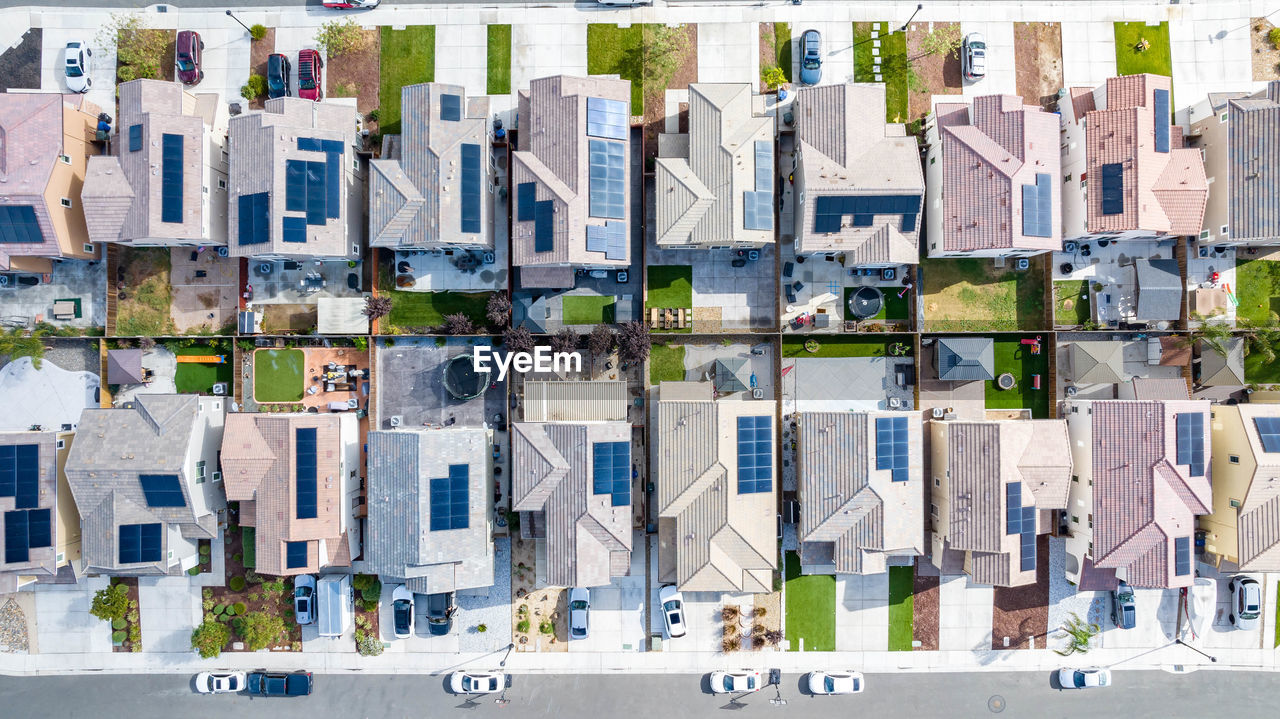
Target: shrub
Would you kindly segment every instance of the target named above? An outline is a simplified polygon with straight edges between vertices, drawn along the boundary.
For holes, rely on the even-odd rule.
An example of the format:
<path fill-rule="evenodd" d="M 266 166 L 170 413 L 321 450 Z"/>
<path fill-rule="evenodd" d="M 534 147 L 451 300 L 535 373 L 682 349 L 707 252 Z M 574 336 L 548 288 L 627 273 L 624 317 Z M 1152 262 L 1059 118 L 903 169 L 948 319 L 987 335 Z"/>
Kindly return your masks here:
<path fill-rule="evenodd" d="M 197 576 L 200 572 L 200 566 L 196 565 L 187 570 L 187 574 L 191 576 Z"/>
<path fill-rule="evenodd" d="M 369 122 L 378 122 L 380 115 L 380 110 L 377 108 L 371 110 L 367 113 L 366 117 Z"/>
<path fill-rule="evenodd" d="M 202 658 L 213 658 L 219 656 L 223 646 L 230 640 L 230 630 L 224 625 L 216 622 L 212 623 L 206 621 L 194 629 L 191 636 L 191 643 L 192 649 L 198 652 Z"/>
<path fill-rule="evenodd" d="M 549 620 L 543 620 L 539 626 L 539 631 L 543 634 L 549 635 L 554 633 L 554 627 L 553 623 Z"/>
<path fill-rule="evenodd" d="M 239 615 L 243 614 L 248 610 L 245 604 L 241 602 L 236 602 L 233 606 L 235 614 Z"/>
<path fill-rule="evenodd" d="M 227 606 L 223 614 L 227 617 L 234 617 L 237 613 L 234 608 L 234 606 Z"/>
<path fill-rule="evenodd" d="M 255 24 L 250 27 L 250 34 L 253 40 L 262 40 L 265 36 L 267 32 L 267 28 L 261 24 Z"/>
<path fill-rule="evenodd" d="M 143 15 L 130 12 L 123 12 L 112 15 L 110 20 L 101 26 L 98 36 L 99 47 L 115 45 L 117 57 L 117 75 L 121 82 L 139 78 L 160 79 L 162 60 L 166 57 L 170 32 L 151 29 Z"/>
<path fill-rule="evenodd" d="M 517 622 L 516 628 L 517 632 L 523 633 L 527 633 L 530 628 L 530 621 L 527 619 L 523 619 Z"/>
<path fill-rule="evenodd" d="M 374 583 L 377 579 L 376 575 L 366 574 L 356 574 L 352 580 L 353 589 L 362 593 Z"/>
<path fill-rule="evenodd" d="M 348 18 L 344 20 L 332 20 L 321 25 L 316 35 L 316 44 L 327 57 L 331 59 L 342 54 L 362 49 L 365 44 L 365 35 L 354 19 Z"/>
<path fill-rule="evenodd" d="M 207 557 L 211 554 L 211 550 L 210 545 L 206 544 L 201 544 L 198 551 L 201 557 Z"/>
<path fill-rule="evenodd" d="M 129 609 L 128 590 L 127 586 L 122 584 L 116 584 L 107 588 L 97 591 L 93 598 L 90 613 L 95 617 L 104 621 L 110 621 L 123 618 Z"/>
<path fill-rule="evenodd" d="M 140 626 L 137 624 L 132 624 L 129 630 L 129 638 L 132 643 L 136 643 L 140 642 Z"/>
<path fill-rule="evenodd" d="M 113 619 L 111 623 L 114 630 L 124 630 L 127 626 L 127 622 L 122 618 Z"/>
<path fill-rule="evenodd" d="M 251 570 L 246 570 L 245 579 L 248 584 L 255 585 L 263 584 L 264 582 L 262 576 Z"/>
<path fill-rule="evenodd" d="M 259 98 L 267 94 L 266 78 L 257 74 L 251 74 L 245 84 L 241 89 L 241 95 L 247 99 L 251 100 Z"/>
<path fill-rule="evenodd" d="M 260 611 L 245 614 L 241 635 L 250 651 L 258 651 L 271 645 L 286 630 L 283 620 L 278 616 Z"/>
<path fill-rule="evenodd" d="M 114 631 L 112 634 L 112 642 L 117 645 L 122 644 L 126 638 L 127 635 L 125 631 Z"/>
<path fill-rule="evenodd" d="M 363 609 L 367 612 L 376 612 L 378 609 L 378 599 L 369 600 L 371 599 L 362 599 L 362 605 Z"/>
<path fill-rule="evenodd" d="M 213 607 L 216 605 L 213 599 L 204 599 L 202 602 L 202 607 L 205 612 L 211 612 Z"/>
<path fill-rule="evenodd" d="M 366 636 L 357 642 L 358 653 L 363 656 L 378 656 L 382 654 L 384 650 L 384 645 L 377 637 L 371 636 Z"/>
<path fill-rule="evenodd" d="M 478 633 L 483 633 L 487 632 L 487 625 L 483 623 L 477 625 L 476 629 Z"/>
<path fill-rule="evenodd" d="M 382 589 L 380 581 L 375 578 L 372 584 L 360 591 L 361 595 L 366 603 L 371 602 L 377 603 L 381 596 Z"/>
<path fill-rule="evenodd" d="M 237 635 L 243 635 L 245 619 L 241 616 L 237 616 L 232 619 L 230 623 L 232 628 Z"/>
<path fill-rule="evenodd" d="M 237 575 L 230 578 L 228 585 L 231 590 L 235 592 L 243 591 L 246 585 L 245 577 Z"/>
<path fill-rule="evenodd" d="M 217 604 L 213 609 L 214 615 L 219 615 L 224 614 L 227 608 L 225 604 Z"/>
<path fill-rule="evenodd" d="M 207 587 L 202 589 L 202 597 L 205 599 L 211 599 L 213 595 L 212 589 Z"/>
<path fill-rule="evenodd" d="M 140 617 L 138 609 L 135 608 L 130 610 L 126 616 L 127 620 L 132 623 L 138 623 Z"/>
<path fill-rule="evenodd" d="M 1270 41 L 1275 47 L 1280 48 L 1280 27 L 1276 27 L 1271 29 L 1268 34 L 1268 37 Z"/>
<path fill-rule="evenodd" d="M 238 553 L 234 553 L 232 557 L 233 562 L 240 563 L 242 562 L 242 554 Z"/>
<path fill-rule="evenodd" d="M 753 615 L 756 617 L 764 617 L 767 613 L 767 609 L 762 606 L 755 606 L 753 610 Z"/>
<path fill-rule="evenodd" d="M 785 72 L 779 67 L 775 66 L 761 68 L 761 79 L 769 89 L 773 89 L 786 82 Z"/>

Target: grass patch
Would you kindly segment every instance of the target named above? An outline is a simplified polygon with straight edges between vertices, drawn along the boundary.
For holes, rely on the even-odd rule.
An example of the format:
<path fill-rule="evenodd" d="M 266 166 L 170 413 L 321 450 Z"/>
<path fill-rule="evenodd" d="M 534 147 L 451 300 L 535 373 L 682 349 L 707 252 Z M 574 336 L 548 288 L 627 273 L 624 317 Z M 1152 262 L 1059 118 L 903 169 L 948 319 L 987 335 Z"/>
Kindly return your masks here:
<path fill-rule="evenodd" d="M 644 114 L 643 61 L 643 24 L 637 24 L 624 28 L 609 24 L 593 23 L 588 25 L 587 40 L 587 70 L 589 75 L 615 74 L 631 82 L 631 115 L 640 115 Z"/>
<path fill-rule="evenodd" d="M 922 278 L 925 321 L 922 331 L 1008 331 L 1041 329 L 1044 322 L 1043 265 L 1033 262 L 1030 269 L 1022 271 L 995 268 L 990 258 L 934 259 L 922 258 L 919 265 Z"/>
<path fill-rule="evenodd" d="M 302 399 L 304 391 L 304 372 L 305 356 L 303 351 L 295 349 L 283 349 L 279 350 L 258 350 L 254 352 L 254 397 L 257 402 L 295 402 Z"/>
<path fill-rule="evenodd" d="M 442 324 L 444 316 L 461 312 L 469 317 L 478 329 L 487 323 L 486 308 L 490 292 L 473 293 L 443 292 L 414 292 L 398 290 L 391 290 L 392 310 L 388 316 L 391 324 L 398 327 L 436 327 Z"/>
<path fill-rule="evenodd" d="M 774 46 L 777 63 L 782 70 L 788 82 L 792 82 L 792 47 L 793 49 L 791 30 L 789 23 L 774 22 Z"/>
<path fill-rule="evenodd" d="M 875 78 L 873 48 L 871 33 L 873 26 L 879 25 L 881 69 L 882 80 L 886 87 L 886 121 L 897 123 L 906 122 L 909 116 L 908 103 L 908 74 L 909 62 L 906 46 L 906 34 L 901 32 L 886 33 L 889 24 L 883 21 L 878 23 L 868 22 L 853 23 L 855 77 L 858 82 L 873 82 Z"/>
<path fill-rule="evenodd" d="M 428 25 L 418 26 L 410 26 L 403 30 L 394 30 L 388 26 L 381 27 L 381 43 L 379 131 L 384 134 L 396 134 L 401 132 L 400 119 L 401 87 L 409 85 L 434 81 L 435 41 L 435 27 Z"/>
<path fill-rule="evenodd" d="M 1079 326 L 1091 320 L 1090 301 L 1088 295 L 1088 280 L 1065 280 L 1053 282 L 1054 296 L 1054 310 L 1055 324 L 1059 326 Z M 1068 300 L 1073 304 L 1068 309 L 1065 304 Z"/>
<path fill-rule="evenodd" d="M 609 324 L 614 322 L 616 297 L 612 296 L 586 295 L 565 295 L 562 301 L 562 323 L 569 325 L 582 325 Z"/>
<path fill-rule="evenodd" d="M 910 356 L 912 344 L 909 336 L 879 334 L 847 336 L 828 335 L 801 337 L 787 336 L 782 339 L 782 357 L 812 358 L 819 357 L 882 357 L 887 355 L 889 346 L 896 343 L 906 344 L 908 351 L 905 356 Z M 815 340 L 818 344 L 817 352 L 810 352 L 805 349 L 805 340 Z"/>
<path fill-rule="evenodd" d="M 1126 75 L 1149 73 L 1172 77 L 1171 55 L 1168 24 L 1166 20 L 1158 26 L 1148 26 L 1143 22 L 1114 22 L 1114 29 L 1117 75 Z M 1143 38 L 1149 43 L 1149 48 L 1140 52 L 1135 48 Z"/>
<path fill-rule="evenodd" d="M 889 566 L 888 611 L 888 651 L 912 651 L 913 631 L 913 617 L 914 568 L 909 566 Z"/>
<path fill-rule="evenodd" d="M 136 336 L 147 336 L 151 337 L 176 334 L 170 312 L 171 303 L 170 270 L 170 250 L 166 248 L 122 248 L 119 259 L 119 266 L 123 269 L 126 297 L 118 301 L 114 335 L 127 337 Z"/>
<path fill-rule="evenodd" d="M 232 353 L 228 351 L 219 351 L 207 346 L 177 348 L 175 354 L 181 356 L 204 355 L 221 355 L 226 359 L 222 364 L 206 363 L 176 363 L 175 382 L 177 392 L 183 394 L 211 394 L 213 384 L 224 381 L 229 386 L 233 379 L 232 362 Z"/>
<path fill-rule="evenodd" d="M 256 529 L 253 527 L 241 527 L 242 541 L 242 566 L 247 569 L 251 569 L 256 568 Z"/>
<path fill-rule="evenodd" d="M 1033 356 L 1030 345 L 1022 345 L 1019 338 L 1002 338 L 996 340 L 994 346 L 994 373 L 996 377 L 1007 372 L 1014 376 L 1016 384 L 1013 389 L 1005 390 L 999 389 L 994 380 L 985 382 L 985 406 L 990 409 L 1031 409 L 1034 418 L 1044 419 L 1049 417 L 1048 359 L 1049 347 L 1043 343 L 1041 353 Z M 1035 373 L 1041 375 L 1041 390 L 1032 389 L 1032 377 Z M 1042 341 L 1048 340 L 1042 335 Z"/>
<path fill-rule="evenodd" d="M 650 351 L 650 384 L 655 386 L 664 381 L 683 381 L 685 377 L 684 359 L 685 355 L 685 347 L 681 345 L 667 345 L 653 344 Z"/>
<path fill-rule="evenodd" d="M 1236 310 L 1238 322 L 1255 326 L 1271 325 L 1276 322 L 1273 309 L 1280 298 L 1280 262 L 1265 260 L 1247 260 L 1236 264 L 1236 284 L 1234 288 L 1240 303 Z"/>
<path fill-rule="evenodd" d="M 802 640 L 805 651 L 835 651 L 835 614 L 836 596 L 835 577 L 830 575 L 800 575 L 800 557 L 794 552 L 787 551 L 785 555 L 785 606 L 787 634 L 792 652 L 799 650 Z"/>
<path fill-rule="evenodd" d="M 512 29 L 511 25 L 489 25 L 487 29 L 488 35 L 487 73 L 487 93 L 491 95 L 506 94 L 511 93 L 511 69 Z"/>
<path fill-rule="evenodd" d="M 1255 384 L 1280 384 L 1280 362 L 1267 364 L 1262 354 L 1254 352 L 1247 355 L 1244 359 L 1245 378 L 1248 383 Z"/>
<path fill-rule="evenodd" d="M 904 321 L 909 319 L 909 312 L 910 308 L 908 296 L 899 297 L 897 292 L 891 288 L 887 291 L 882 288 L 883 301 L 880 310 L 872 319 L 894 321 Z M 844 292 L 844 303 L 843 307 L 847 313 L 851 295 L 859 289 L 858 287 L 845 287 Z"/>
<path fill-rule="evenodd" d="M 649 266 L 647 281 L 648 307 L 667 308 L 692 308 L 692 266 Z"/>

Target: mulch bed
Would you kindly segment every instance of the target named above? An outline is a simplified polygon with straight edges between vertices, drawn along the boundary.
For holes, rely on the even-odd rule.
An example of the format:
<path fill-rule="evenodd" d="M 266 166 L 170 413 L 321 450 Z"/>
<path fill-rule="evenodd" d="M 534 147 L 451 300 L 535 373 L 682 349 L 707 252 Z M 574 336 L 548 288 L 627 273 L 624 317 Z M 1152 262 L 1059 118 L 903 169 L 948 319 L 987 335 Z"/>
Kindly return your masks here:
<path fill-rule="evenodd" d="M 1035 648 L 1047 647 L 1049 590 L 1049 535 L 1040 535 L 1037 539 L 1037 580 L 1035 584 L 1018 587 L 995 587 L 992 624 L 992 649 L 1031 649 L 1029 638 L 1035 638 Z M 1009 646 L 1004 645 L 1005 636 L 1009 638 Z"/>
<path fill-rule="evenodd" d="M 1057 23 L 1014 23 L 1014 45 L 1016 69 L 1016 90 L 1026 104 L 1040 106 L 1051 112 L 1057 103 L 1057 92 L 1063 85 L 1062 49 L 1061 44 L 1061 26 Z"/>
<path fill-rule="evenodd" d="M 330 58 L 324 67 L 329 73 L 327 84 L 329 97 L 351 97 L 353 89 L 357 102 L 357 110 L 362 116 L 379 107 L 380 73 L 380 30 L 363 30 L 364 40 L 363 49 Z M 375 131 L 371 126 L 371 133 Z"/>
<path fill-rule="evenodd" d="M 260 610 L 282 616 L 287 634 L 275 645 L 271 647 L 271 651 L 301 651 L 301 628 L 294 620 L 292 601 L 293 584 L 291 578 L 283 578 L 285 587 L 279 598 L 266 597 L 261 585 L 248 582 L 242 591 L 232 591 L 229 586 L 206 588 L 202 597 L 205 601 L 212 599 L 214 605 L 233 605 L 239 602 L 246 605 L 246 613 Z M 224 535 L 225 567 L 227 584 L 235 576 L 247 577 L 249 571 L 243 565 L 243 544 L 241 527 L 232 522 Z M 232 630 L 232 636 L 222 651 L 235 651 L 233 647 L 236 642 L 243 641 Z M 261 576 L 265 581 L 274 581 L 275 577 Z M 206 618 L 211 610 L 205 609 Z"/>
<path fill-rule="evenodd" d="M 928 576 L 916 571 L 913 584 L 913 640 L 920 642 L 919 650 L 937 651 L 939 647 L 939 634 L 940 578 L 936 576 Z M 923 558 L 917 558 L 917 567 L 922 562 L 928 561 Z"/>
<path fill-rule="evenodd" d="M 268 28 L 262 40 L 251 40 L 250 73 L 266 78 L 267 74 L 269 56 L 275 52 L 275 28 Z M 263 98 L 250 99 L 250 109 L 261 109 L 263 105 Z"/>
<path fill-rule="evenodd" d="M 116 577 L 111 580 L 111 585 L 125 585 L 128 589 L 129 608 L 126 614 L 126 625 L 121 631 L 125 631 L 126 637 L 121 646 L 113 646 L 113 652 L 127 652 L 142 651 L 142 641 L 137 642 L 139 646 L 135 648 L 128 636 L 132 634 L 134 622 L 128 621 L 128 616 L 134 612 L 139 612 L 139 619 L 137 623 L 140 630 L 140 613 L 138 577 Z"/>
<path fill-rule="evenodd" d="M 922 82 L 924 90 L 909 90 L 908 111 L 911 119 L 922 119 L 932 111 L 931 102 L 932 95 L 960 95 L 963 88 L 959 50 L 948 54 L 924 55 L 921 47 L 930 30 L 930 23 L 914 23 L 908 28 L 906 45 L 909 62 Z M 959 23 L 942 23 L 936 22 L 931 25 L 936 32 L 953 25 L 958 29 Z"/>
<path fill-rule="evenodd" d="M 768 68 L 778 64 L 777 51 L 775 44 L 775 30 L 774 23 L 760 22 L 759 27 L 759 68 Z M 758 91 L 762 93 L 768 90 L 763 80 L 758 80 Z"/>
<path fill-rule="evenodd" d="M 656 157 L 658 148 L 657 134 L 665 132 L 665 90 L 670 89 L 687 89 L 690 83 L 697 82 L 697 24 L 686 24 L 683 28 L 687 37 L 687 51 L 683 61 L 673 74 L 666 86 L 659 88 L 646 88 L 648 95 L 644 100 L 645 112 L 643 117 L 645 150 L 646 172 L 650 160 Z"/>
<path fill-rule="evenodd" d="M 41 83 L 40 70 L 42 47 L 42 28 L 31 28 L 26 32 L 18 45 L 0 54 L 0 89 L 7 90 L 39 89 Z"/>

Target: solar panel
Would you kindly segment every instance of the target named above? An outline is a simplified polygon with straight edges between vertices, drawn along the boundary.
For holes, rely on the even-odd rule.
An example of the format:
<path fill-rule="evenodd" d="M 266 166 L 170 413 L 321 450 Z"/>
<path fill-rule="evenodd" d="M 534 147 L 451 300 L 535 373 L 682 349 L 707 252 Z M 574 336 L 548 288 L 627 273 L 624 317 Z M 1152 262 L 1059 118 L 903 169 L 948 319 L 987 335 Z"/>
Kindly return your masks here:
<path fill-rule="evenodd" d="M 1191 574 L 1191 556 L 1190 549 L 1191 539 L 1188 537 L 1178 537 L 1174 539 L 1175 557 L 1175 576 L 1182 576 Z"/>
<path fill-rule="evenodd" d="M 1011 482 L 1006 485 L 1006 535 L 1012 535 L 1021 533 L 1021 482 Z"/>
<path fill-rule="evenodd" d="M 481 146 L 473 143 L 461 144 L 461 233 L 479 233 L 481 229 L 481 194 L 484 190 L 481 168 Z"/>
<path fill-rule="evenodd" d="M 162 554 L 161 524 L 157 523 L 120 525 L 118 529 L 119 564 L 134 564 L 142 562 L 157 562 L 161 560 Z"/>
<path fill-rule="evenodd" d="M 316 518 L 318 514 L 317 503 L 317 428 L 295 428 L 295 449 L 296 519 Z"/>
<path fill-rule="evenodd" d="M 521 222 L 534 220 L 534 208 L 536 200 L 536 183 L 530 182 L 525 182 L 517 185 L 517 213 L 516 220 Z"/>
<path fill-rule="evenodd" d="M 8 511 L 4 513 L 5 563 L 14 563 L 25 562 L 29 560 L 29 539 L 28 516 L 27 511 Z"/>
<path fill-rule="evenodd" d="M 461 96 L 453 94 L 441 94 L 440 100 L 441 112 L 441 119 L 445 121 L 457 122 L 461 120 Z"/>
<path fill-rule="evenodd" d="M 314 172 L 321 178 L 323 215 L 315 214 L 318 210 L 308 212 L 308 224 L 324 224 L 324 218 L 335 219 L 340 217 L 341 203 L 340 194 L 341 186 L 342 158 L 344 151 L 344 143 L 339 140 L 325 140 L 308 137 L 299 137 L 297 144 L 299 150 L 325 153 L 326 161 L 313 163 L 324 167 L 320 168 L 308 168 L 308 172 Z M 313 182 L 314 178 L 308 177 L 308 183 Z M 308 192 L 313 192 L 308 184 Z M 309 198 L 309 202 L 317 202 Z"/>
<path fill-rule="evenodd" d="M 15 445 L 15 457 L 14 462 L 16 478 L 15 485 L 15 509 L 26 509 L 38 507 L 39 499 L 39 447 L 34 443 L 24 445 Z"/>
<path fill-rule="evenodd" d="M 291 541 L 286 543 L 286 569 L 292 569 L 305 568 L 308 563 L 308 541 Z"/>
<path fill-rule="evenodd" d="M 307 225 L 305 217 L 291 217 L 287 216 L 282 218 L 282 241 L 288 243 L 305 243 L 307 239 L 306 230 Z"/>
<path fill-rule="evenodd" d="M 130 125 L 128 132 L 129 144 L 129 152 L 135 152 L 140 151 L 142 147 L 143 127 L 141 124 Z"/>
<path fill-rule="evenodd" d="M 1101 208 L 1102 214 L 1107 215 L 1121 214 L 1124 210 L 1123 175 L 1123 166 L 1117 162 L 1101 165 Z"/>
<path fill-rule="evenodd" d="M 26 511 L 28 516 L 28 545 L 32 548 L 52 547 L 52 532 L 51 509 L 35 509 Z"/>
<path fill-rule="evenodd" d="M 1257 417 L 1254 421 L 1264 452 L 1269 453 L 1280 452 L 1280 418 L 1274 417 Z"/>
<path fill-rule="evenodd" d="M 627 103 L 621 101 L 602 98 L 587 97 L 587 135 L 618 140 L 627 140 L 629 125 L 629 115 Z"/>
<path fill-rule="evenodd" d="M 469 466 L 464 464 L 449 465 L 449 473 L 447 477 L 431 479 L 429 487 L 430 517 L 430 531 L 444 531 L 454 529 L 466 529 L 469 525 Z"/>
<path fill-rule="evenodd" d="M 754 141 L 754 148 L 754 191 L 772 193 L 774 172 L 773 143 L 769 141 Z"/>
<path fill-rule="evenodd" d="M 554 202 L 550 200 L 535 202 L 534 226 L 535 252 L 551 252 L 554 248 L 554 235 L 553 218 Z"/>
<path fill-rule="evenodd" d="M 0 449 L 0 497 L 12 497 L 16 496 L 17 478 L 16 445 L 2 445 Z"/>
<path fill-rule="evenodd" d="M 1044 237 L 1052 237 L 1052 177 L 1046 173 L 1036 173 L 1036 184 L 1022 184 L 1022 232 L 1023 236 Z"/>
<path fill-rule="evenodd" d="M 1036 537 L 1034 533 L 1025 533 L 1021 536 L 1020 545 L 1020 569 L 1023 571 L 1032 571 L 1036 569 L 1037 556 Z"/>
<path fill-rule="evenodd" d="M 627 235 L 625 222 L 608 221 L 605 225 L 586 225 L 586 250 L 605 253 L 606 258 L 612 260 L 625 260 L 627 256 Z"/>
<path fill-rule="evenodd" d="M 269 193 L 258 193 L 238 196 L 238 237 L 240 245 L 250 245 L 266 243 L 269 239 Z"/>
<path fill-rule="evenodd" d="M 148 507 L 185 507 L 187 503 L 182 490 L 179 476 L 170 474 L 146 474 L 138 476 Z"/>
<path fill-rule="evenodd" d="M 907 417 L 878 417 L 875 424 L 876 434 L 876 469 L 881 470 L 890 470 L 892 481 L 908 481 L 908 432 Z"/>
<path fill-rule="evenodd" d="M 306 166 L 306 181 L 305 185 L 306 207 L 306 224 L 311 225 L 324 225 L 327 217 L 325 176 L 326 163 L 307 161 Z"/>
<path fill-rule="evenodd" d="M 589 140 L 589 216 L 619 219 L 625 218 L 626 181 L 625 146 L 621 143 L 598 140 Z"/>
<path fill-rule="evenodd" d="M 773 192 L 751 191 L 744 191 L 743 198 L 744 228 L 750 230 L 773 230 Z"/>
<path fill-rule="evenodd" d="M 814 233 L 836 233 L 840 231 L 845 216 L 853 215 L 853 226 L 868 227 L 873 226 L 875 216 L 899 215 L 901 220 L 900 231 L 909 232 L 915 231 L 920 200 L 920 195 L 852 195 L 848 196 L 821 196 L 815 199 Z"/>
<path fill-rule="evenodd" d="M 1156 152 L 1165 153 L 1170 152 L 1170 125 L 1171 119 L 1169 90 L 1155 89 L 1153 95 L 1154 103 L 1154 146 Z"/>
<path fill-rule="evenodd" d="M 285 175 L 286 186 L 285 201 L 285 210 L 292 212 L 306 212 L 306 176 L 307 162 L 303 160 L 286 160 Z"/>
<path fill-rule="evenodd" d="M 162 165 L 161 169 L 162 189 L 162 222 L 171 223 L 181 223 L 183 212 L 183 173 L 184 169 L 183 152 L 183 135 L 166 133 L 162 137 Z"/>
<path fill-rule="evenodd" d="M 611 507 L 625 506 L 630 503 L 630 443 L 624 440 L 616 442 L 597 442 L 592 445 L 593 456 L 592 477 L 593 494 L 611 494 Z"/>
<path fill-rule="evenodd" d="M 1183 413 L 1175 415 L 1175 421 L 1177 438 L 1176 447 L 1176 460 L 1178 465 L 1188 465 L 1190 475 L 1195 477 L 1204 476 L 1204 413 Z"/>
<path fill-rule="evenodd" d="M 34 206 L 28 205 L 9 205 L 0 207 L 0 243 L 11 244 L 37 244 L 43 242 L 43 234 L 39 226 Z"/>
<path fill-rule="evenodd" d="M 747 416 L 737 418 L 738 494 L 763 493 L 772 491 L 772 441 L 771 416 Z"/>

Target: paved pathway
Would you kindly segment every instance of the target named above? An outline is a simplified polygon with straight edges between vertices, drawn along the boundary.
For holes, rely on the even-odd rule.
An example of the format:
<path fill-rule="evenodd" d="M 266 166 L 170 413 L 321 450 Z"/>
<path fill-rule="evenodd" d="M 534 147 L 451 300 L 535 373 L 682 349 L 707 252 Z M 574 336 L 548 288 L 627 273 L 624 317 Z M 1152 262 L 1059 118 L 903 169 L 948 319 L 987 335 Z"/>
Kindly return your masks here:
<path fill-rule="evenodd" d="M 201 596 L 186 574 L 179 577 L 143 577 L 139 579 L 139 602 L 141 618 L 143 649 L 148 652 L 166 652 L 191 653 L 191 632 L 202 620 Z"/>

